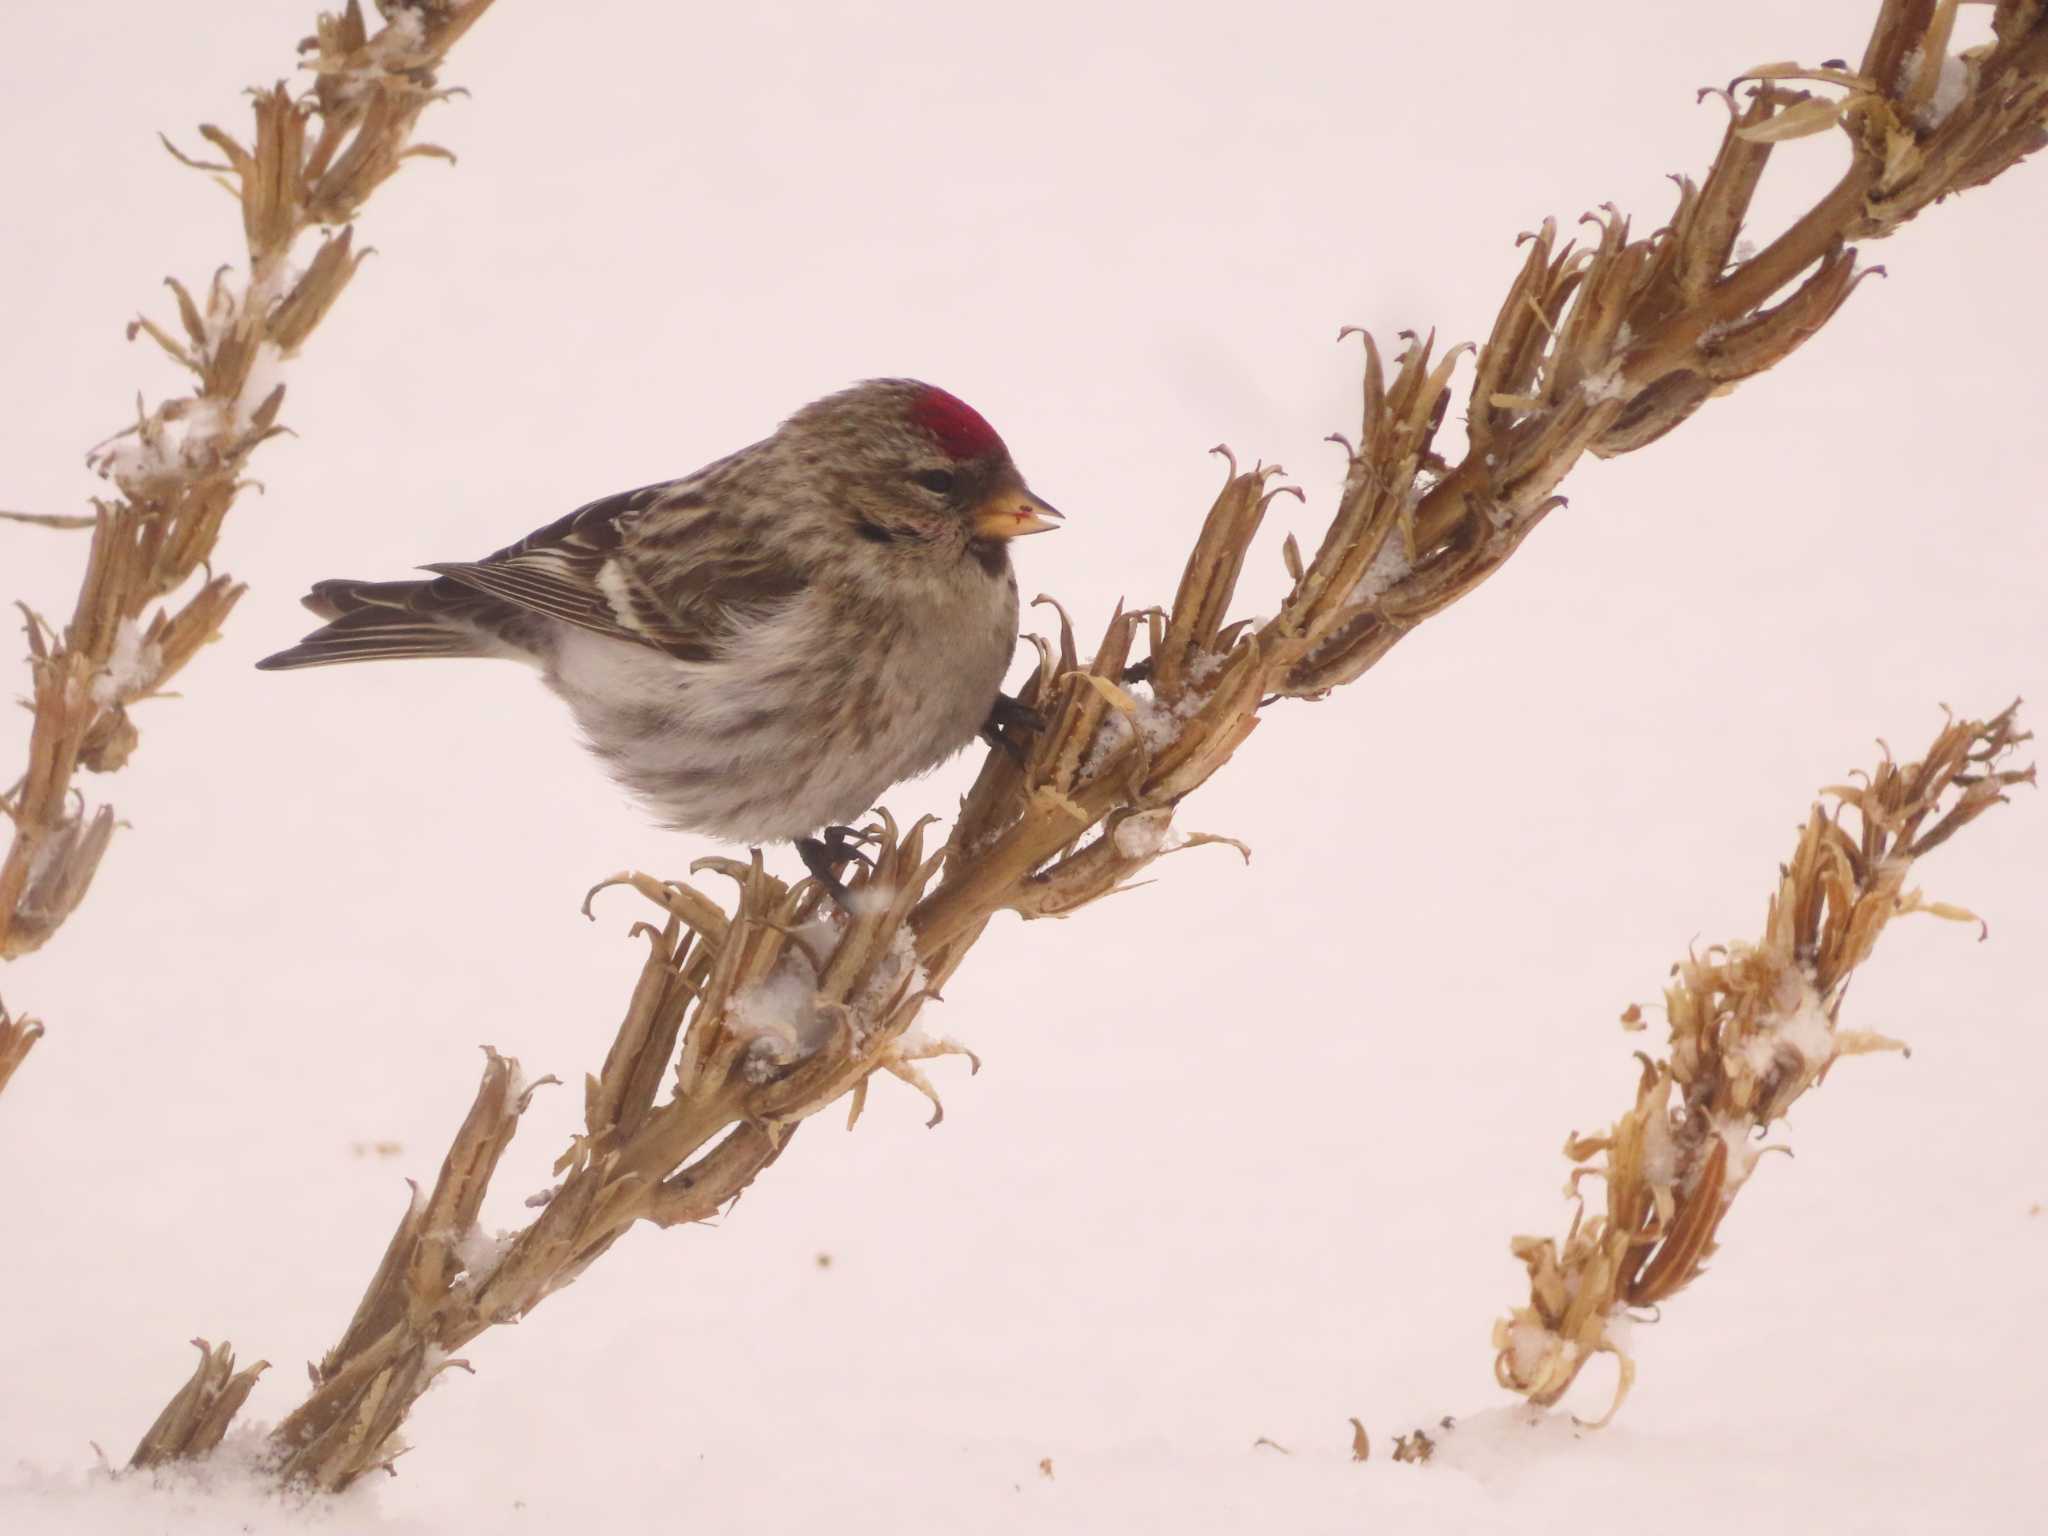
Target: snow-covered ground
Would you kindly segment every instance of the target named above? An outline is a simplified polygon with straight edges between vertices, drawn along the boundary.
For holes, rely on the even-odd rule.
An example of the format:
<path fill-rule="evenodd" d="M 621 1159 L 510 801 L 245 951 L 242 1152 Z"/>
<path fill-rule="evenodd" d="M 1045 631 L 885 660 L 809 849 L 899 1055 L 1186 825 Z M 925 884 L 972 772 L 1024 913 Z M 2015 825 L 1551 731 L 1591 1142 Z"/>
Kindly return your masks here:
<path fill-rule="evenodd" d="M 604 783 L 528 675 L 483 663 L 258 675 L 250 661 L 301 634 L 306 584 L 480 554 L 590 496 L 677 473 L 758 435 L 802 400 L 865 374 L 929 376 L 981 406 L 1070 524 L 1021 552 L 1024 579 L 1097 625 L 1113 600 L 1160 601 L 1220 475 L 1212 442 L 1289 465 L 1310 503 L 1281 502 L 1241 607 L 1271 611 L 1281 531 L 1317 534 L 1341 466 L 1322 434 L 1355 429 L 1357 353 L 1339 323 L 1484 335 L 1525 227 L 1614 199 L 1647 228 L 1669 209 L 1668 171 L 1702 169 L 1723 119 L 1691 92 L 1768 59 L 1855 56 L 1875 3 L 1411 7 L 550 6 L 500 0 L 450 70 L 474 95 L 427 120 L 462 165 L 420 164 L 378 195 L 360 234 L 379 250 L 288 379 L 291 438 L 266 446 L 221 557 L 253 590 L 173 701 L 143 706 L 132 768 L 86 786 L 130 822 L 74 922 L 0 984 L 50 1031 L 0 1103 L 0 1531 L 21 1533 L 725 1531 L 2022 1532 L 2039 1519 L 2048 1399 L 2048 1122 L 2041 1113 L 2048 806 L 2024 794 L 1928 861 L 1922 882 L 1988 918 L 1992 940 L 1927 919 L 1900 924 L 1850 996 L 1846 1023 L 1911 1040 L 1915 1054 L 1843 1062 L 1744 1191 L 1710 1275 L 1634 1336 L 1641 1378 L 1611 1429 L 1527 1418 L 1491 1381 L 1490 1323 L 1525 1293 L 1509 1235 L 1563 1230 L 1561 1142 L 1629 1105 L 1637 1043 L 1614 1022 L 1689 944 L 1751 935 L 1813 789 L 1968 712 L 2048 695 L 2039 419 L 2044 165 L 1933 211 L 1872 255 L 1889 267 L 1806 352 L 1639 455 L 1574 474 L 1571 497 L 1498 578 L 1330 702 L 1282 707 L 1179 820 L 1253 845 L 1177 855 L 1156 884 L 1058 924 L 999 923 L 948 990 L 942 1025 L 982 1053 L 980 1076 L 936 1064 L 947 1120 L 884 1080 L 855 1134 L 822 1120 L 715 1227 L 636 1234 L 519 1327 L 484 1338 L 419 1408 L 399 1477 L 293 1512 L 219 1466 L 169 1488 L 106 1478 L 190 1367 L 195 1334 L 276 1362 L 245 1417 L 275 1420 L 346 1319 L 416 1178 L 431 1177 L 489 1043 L 569 1082 L 598 1063 L 640 963 L 627 892 L 576 916 L 586 886 L 625 865 L 679 874 L 707 845 L 651 830 Z M 7 326 L 0 506 L 70 513 L 95 489 L 81 453 L 171 376 L 119 327 L 233 253 L 233 207 L 152 139 L 243 119 L 238 89 L 281 74 L 309 17 L 259 0 L 207 7 L 32 7 L 0 24 Z M 0 524 L 0 594 L 66 612 L 82 536 Z M 508 1159 L 491 1219 L 510 1226 L 574 1122 L 576 1095 L 549 1090 Z M 1826 137 L 1784 148 L 1757 236 L 1825 185 L 1842 151 Z M 898 814 L 951 808 L 959 765 L 891 797 Z M 1393 1463 L 1394 1437 L 1425 1426 L 1439 1447 L 1426 1466 Z M 1597 1412 L 1613 1378 L 1592 1370 L 1574 1405 Z"/>

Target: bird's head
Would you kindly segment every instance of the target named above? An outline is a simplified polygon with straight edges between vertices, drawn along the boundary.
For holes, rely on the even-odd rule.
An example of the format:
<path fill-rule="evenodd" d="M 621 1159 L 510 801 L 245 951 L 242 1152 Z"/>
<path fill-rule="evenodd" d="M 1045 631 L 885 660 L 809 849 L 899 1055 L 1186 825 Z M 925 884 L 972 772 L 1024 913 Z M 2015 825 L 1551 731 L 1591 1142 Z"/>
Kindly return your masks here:
<path fill-rule="evenodd" d="M 869 380 L 802 408 L 781 429 L 785 444 L 811 470 L 833 476 L 832 499 L 860 539 L 940 558 L 974 557 L 993 570 L 1004 567 L 1010 539 L 1051 529 L 1062 515 L 1030 491 L 1000 436 L 974 408 L 944 390 L 912 379 Z"/>

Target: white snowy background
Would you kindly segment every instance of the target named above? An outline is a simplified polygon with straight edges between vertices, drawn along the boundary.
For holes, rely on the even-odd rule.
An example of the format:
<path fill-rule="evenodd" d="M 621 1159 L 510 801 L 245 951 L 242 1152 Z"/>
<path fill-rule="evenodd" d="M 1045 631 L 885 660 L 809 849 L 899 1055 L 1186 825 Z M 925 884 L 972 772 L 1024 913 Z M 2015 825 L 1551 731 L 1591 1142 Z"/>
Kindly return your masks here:
<path fill-rule="evenodd" d="M 426 120 L 462 164 L 419 163 L 376 196 L 358 234 L 379 249 L 288 377 L 290 438 L 264 448 L 219 557 L 252 591 L 173 701 L 145 705 L 132 768 L 84 787 L 127 819 L 90 899 L 50 948 L 0 978 L 50 1032 L 0 1103 L 0 1527 L 11 1533 L 564 1531 L 2023 1531 L 2038 1516 L 2048 1404 L 2048 1128 L 2041 1111 L 2048 806 L 2026 793 L 1923 865 L 1921 882 L 1992 925 L 1901 924 L 1851 994 L 1844 1020 L 1916 1048 L 1839 1066 L 1743 1194 L 1709 1275 L 1635 1338 L 1642 1378 L 1613 1428 L 1524 1427 L 1491 1379 L 1490 1322 L 1525 1293 L 1509 1235 L 1563 1229 L 1561 1140 L 1628 1105 L 1638 1044 L 1615 1024 L 1689 944 L 1750 936 L 1815 787 L 1932 738 L 1941 714 L 2048 696 L 2039 283 L 2048 165 L 2025 166 L 1869 252 L 1888 267 L 1806 351 L 1637 456 L 1576 471 L 1571 498 L 1497 578 L 1329 702 L 1284 705 L 1180 820 L 1253 845 L 1176 856 L 1156 884 L 1059 924 L 996 923 L 934 1019 L 983 1053 L 979 1077 L 938 1064 L 947 1121 L 886 1080 L 854 1135 L 823 1118 L 716 1227 L 633 1236 L 422 1403 L 400 1471 L 319 1514 L 226 1492 L 94 1479 L 94 1442 L 118 1462 L 191 1366 L 195 1334 L 277 1362 L 244 1417 L 275 1420 L 347 1318 L 416 1179 L 431 1178 L 490 1044 L 572 1082 L 600 1060 L 641 960 L 629 893 L 576 915 L 585 887 L 622 866 L 678 874 L 710 845 L 650 829 L 585 759 L 560 708 L 522 670 L 475 662 L 261 676 L 249 664 L 303 632 L 308 583 L 477 555 L 595 495 L 679 473 L 760 435 L 804 399 L 875 373 L 926 376 L 981 406 L 1070 524 L 1019 552 L 1025 590 L 1057 593 L 1093 635 L 1114 600 L 1162 601 L 1222 473 L 1212 443 L 1286 464 L 1309 502 L 1278 502 L 1241 608 L 1272 607 L 1282 532 L 1318 533 L 1342 464 L 1323 434 L 1355 429 L 1359 352 L 1339 324 L 1484 336 L 1527 227 L 1614 200 L 1647 231 L 1670 210 L 1669 172 L 1703 170 L 1725 117 L 1692 93 L 1766 60 L 1859 55 L 1876 1 L 1411 5 L 501 4 L 448 70 L 474 93 Z M 0 26 L 7 366 L 0 368 L 0 506 L 71 513 L 95 490 L 82 451 L 177 379 L 122 323 L 239 250 L 234 206 L 154 141 L 247 122 L 240 89 L 284 74 L 304 6 L 218 0 L 203 6 L 13 6 Z M 3 525 L 0 594 L 67 614 L 84 536 Z M 571 1128 L 579 1094 L 549 1090 L 510 1153 L 491 1217 L 510 1226 Z M 1829 182 L 1845 151 L 1824 137 L 1781 149 L 1754 231 L 1765 239 Z M 951 811 L 966 763 L 891 795 L 898 815 Z M 1428 1467 L 1391 1464 L 1394 1433 L 1459 1418 Z M 1571 1403 L 1597 1413 L 1613 1377 L 1596 1368 Z M 1350 1462 L 1350 1415 L 1373 1432 L 1372 1461 Z"/>

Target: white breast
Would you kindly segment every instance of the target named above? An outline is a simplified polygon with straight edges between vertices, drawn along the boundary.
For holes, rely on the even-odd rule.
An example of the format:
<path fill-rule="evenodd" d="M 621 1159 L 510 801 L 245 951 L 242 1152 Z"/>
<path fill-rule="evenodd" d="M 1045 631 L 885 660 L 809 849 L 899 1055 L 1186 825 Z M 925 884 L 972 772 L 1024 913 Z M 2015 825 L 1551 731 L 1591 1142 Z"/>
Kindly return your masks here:
<path fill-rule="evenodd" d="M 927 601 L 863 620 L 874 611 L 815 588 L 747 626 L 715 662 L 682 662 L 650 647 L 562 624 L 555 634 L 546 680 L 569 704 L 591 746 L 612 774 L 671 826 L 748 844 L 793 838 L 861 817 L 891 785 L 934 767 L 972 739 L 988 714 L 1014 650 L 1018 615 L 1014 578 L 987 576 L 976 567 L 970 580 Z"/>

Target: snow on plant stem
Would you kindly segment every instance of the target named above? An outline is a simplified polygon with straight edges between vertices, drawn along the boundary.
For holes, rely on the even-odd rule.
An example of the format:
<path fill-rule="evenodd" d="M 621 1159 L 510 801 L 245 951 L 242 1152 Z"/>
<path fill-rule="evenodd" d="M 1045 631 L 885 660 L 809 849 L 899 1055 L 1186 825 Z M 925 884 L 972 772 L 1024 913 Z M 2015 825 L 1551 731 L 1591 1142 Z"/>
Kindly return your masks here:
<path fill-rule="evenodd" d="M 166 324 L 142 314 L 129 323 L 130 338 L 146 336 L 189 376 L 189 390 L 146 408 L 88 458 L 113 491 L 97 502 L 76 612 L 61 629 L 29 614 L 32 725 L 25 769 L 0 796 L 13 835 L 0 860 L 0 960 L 29 953 L 48 941 L 88 891 L 116 822 L 107 807 L 89 813 L 72 785 L 76 768 L 107 774 L 126 765 L 140 738 L 124 706 L 160 690 L 217 634 L 244 589 L 211 566 L 222 523 L 250 479 L 249 460 L 259 444 L 283 431 L 281 369 L 326 316 L 360 263 L 352 224 L 369 195 L 410 158 L 447 152 L 411 141 L 420 112 L 444 95 L 434 76 L 445 52 L 492 2 L 382 4 L 379 27 L 354 0 L 319 17 L 300 51 L 314 84 L 298 91 L 285 82 L 253 92 L 253 129 L 239 137 L 215 125 L 203 125 L 204 156 L 189 155 L 164 140 L 174 157 L 228 189 L 241 204 L 241 250 L 200 290 L 168 278 L 177 316 Z M 292 261 L 296 247 L 318 240 L 302 268 Z"/>
<path fill-rule="evenodd" d="M 1866 786 L 1833 789 L 1834 806 L 1816 805 L 1771 903 L 1762 940 L 1687 955 L 1665 993 L 1671 1045 L 1667 1059 L 1644 1062 L 1634 1107 L 1606 1132 L 1567 1141 L 1575 1195 L 1590 1176 L 1605 1184 L 1605 1212 L 1576 1219 L 1561 1247 L 1550 1238 L 1517 1237 L 1510 1246 L 1530 1274 L 1530 1301 L 1495 1323 L 1496 1375 L 1501 1384 L 1546 1406 L 1559 1400 L 1591 1357 L 1613 1353 L 1621 1362 L 1620 1386 L 1604 1420 L 1618 1409 L 1635 1375 L 1625 1336 L 1635 1309 L 1658 1304 L 1696 1278 L 1712 1251 L 1720 1222 L 1768 1149 L 1764 1137 L 1841 1056 L 1906 1048 L 1894 1039 L 1839 1028 L 1838 1016 L 1848 981 L 1892 918 L 1914 910 L 1972 922 L 1971 913 L 1925 900 L 1904 883 L 1914 860 L 2003 798 L 2006 786 L 2032 780 L 2034 770 L 1999 766 L 2019 741 L 2014 706 L 1985 722 L 1950 722 L 1919 764 L 1880 763 Z M 1640 1010 L 1632 1007 L 1622 1021 L 1640 1028 Z"/>

